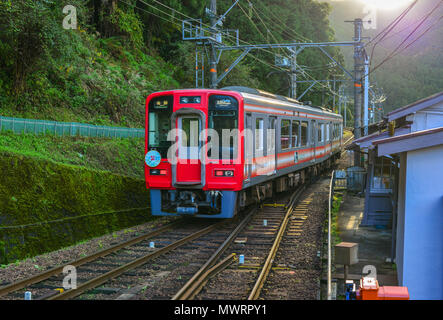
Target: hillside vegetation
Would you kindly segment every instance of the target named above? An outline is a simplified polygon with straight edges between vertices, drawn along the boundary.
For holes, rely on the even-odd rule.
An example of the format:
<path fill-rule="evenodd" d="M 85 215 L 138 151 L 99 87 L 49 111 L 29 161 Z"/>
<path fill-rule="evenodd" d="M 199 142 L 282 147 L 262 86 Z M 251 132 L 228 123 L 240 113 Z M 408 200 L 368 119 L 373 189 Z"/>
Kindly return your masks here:
<path fill-rule="evenodd" d="M 7 116 L 16 116 L 64 121 L 72 121 L 111 125 L 142 127 L 144 123 L 144 101 L 150 92 L 168 89 L 194 87 L 195 56 L 195 44 L 181 40 L 181 20 L 187 17 L 198 18 L 203 17 L 205 24 L 209 21 L 204 12 L 210 1 L 190 0 L 186 1 L 170 0 L 157 1 L 77 0 L 70 1 L 40 0 L 31 1 L 21 0 L 10 1 L 2 0 L 0 6 L 0 114 Z M 314 41 L 334 40 L 334 34 L 329 25 L 328 17 L 330 6 L 310 0 L 280 0 L 262 1 L 252 0 L 240 3 L 228 14 L 223 27 L 227 29 L 239 29 L 240 38 L 250 43 L 286 42 L 308 38 Z M 273 68 L 274 51 L 252 51 L 220 85 L 244 85 L 286 95 L 289 88 L 287 75 Z M 315 66 L 328 64 L 328 59 L 317 50 L 307 48 L 298 56 L 299 65 Z M 68 3 L 77 9 L 77 30 L 65 30 L 62 25 L 64 17 L 63 9 Z M 232 51 L 222 55 L 218 70 L 224 70 L 240 53 Z M 326 78 L 337 69 L 315 69 L 310 73 L 316 77 Z M 233 1 L 219 0 L 217 13 L 222 14 L 232 5 Z M 321 93 L 314 92 L 304 98 L 321 104 Z M 338 59 L 342 59 L 337 49 L 328 49 Z M 232 39 L 226 38 L 226 44 L 232 43 Z M 305 90 L 302 84 L 298 90 Z"/>

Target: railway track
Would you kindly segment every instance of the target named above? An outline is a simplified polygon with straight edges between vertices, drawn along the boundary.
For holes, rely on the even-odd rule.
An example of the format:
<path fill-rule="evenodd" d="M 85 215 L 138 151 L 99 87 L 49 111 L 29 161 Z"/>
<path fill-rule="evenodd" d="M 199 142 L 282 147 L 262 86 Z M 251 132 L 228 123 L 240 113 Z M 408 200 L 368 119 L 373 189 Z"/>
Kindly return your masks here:
<path fill-rule="evenodd" d="M 322 242 L 322 229 L 324 218 L 324 205 L 327 195 L 328 179 L 321 177 L 317 183 L 295 190 L 289 198 L 283 198 L 277 203 L 267 203 L 251 218 L 251 222 L 247 225 L 230 247 L 222 249 L 230 253 L 225 255 L 223 259 L 218 259 L 218 264 L 214 261 L 207 263 L 207 267 L 199 270 L 173 298 L 173 300 L 184 300 L 191 299 L 206 300 L 223 299 L 250 300 L 263 299 L 267 300 L 286 299 L 317 299 L 319 291 L 319 279 L 321 272 L 321 260 L 320 253 Z M 240 265 L 237 258 L 242 253 L 245 257 L 245 263 Z M 315 209 L 311 211 L 314 205 Z"/>
<path fill-rule="evenodd" d="M 279 248 L 297 255 L 288 239 L 301 238 L 303 221 L 307 218 L 307 209 L 312 198 L 311 194 L 297 206 L 305 187 L 300 187 L 291 194 L 282 195 L 275 203 L 264 203 L 261 208 L 254 208 L 241 214 L 236 220 L 211 223 L 197 219 L 179 220 L 158 229 L 83 258 L 56 267 L 37 275 L 0 288 L 0 298 L 5 299 L 23 299 L 24 291 L 31 291 L 35 299 L 59 300 L 64 299 L 170 299 L 176 300 L 197 299 L 279 299 L 278 293 L 270 293 L 273 287 L 267 284 L 278 282 L 274 276 L 279 273 L 292 272 L 291 266 L 280 259 Z M 59 289 L 63 281 L 63 268 L 68 265 L 76 267 L 78 279 L 77 288 L 64 291 Z M 244 255 L 245 260 L 244 264 L 239 264 L 239 255 Z M 155 249 L 148 246 L 152 240 L 155 244 Z"/>
<path fill-rule="evenodd" d="M 228 252 L 217 264 L 214 259 L 208 261 L 205 266 L 200 269 L 173 298 L 173 300 L 200 299 L 242 299 L 253 298 L 259 294 L 267 278 L 284 232 L 290 221 L 290 216 L 305 187 L 303 186 L 296 189 L 292 194 L 281 197 L 277 203 L 265 203 L 257 212 L 251 213 L 250 222 L 244 222 L 244 226 L 239 225 L 238 235 L 235 240 L 224 244 L 218 249 Z M 245 263 L 239 264 L 239 255 L 244 255 Z"/>
<path fill-rule="evenodd" d="M 28 278 L 0 287 L 0 298 L 5 299 L 23 299 L 24 290 L 31 291 L 34 298 L 52 300 L 73 298 L 90 289 L 94 288 L 110 279 L 139 266 L 148 261 L 168 252 L 210 232 L 222 226 L 226 222 L 210 223 L 206 221 L 185 219 L 177 221 L 145 234 L 87 256 L 53 268 Z M 72 266 L 76 268 L 78 280 L 81 284 L 75 289 L 65 291 L 61 288 L 63 281 L 63 269 L 67 266 Z M 150 248 L 149 242 L 153 242 L 156 248 Z"/>

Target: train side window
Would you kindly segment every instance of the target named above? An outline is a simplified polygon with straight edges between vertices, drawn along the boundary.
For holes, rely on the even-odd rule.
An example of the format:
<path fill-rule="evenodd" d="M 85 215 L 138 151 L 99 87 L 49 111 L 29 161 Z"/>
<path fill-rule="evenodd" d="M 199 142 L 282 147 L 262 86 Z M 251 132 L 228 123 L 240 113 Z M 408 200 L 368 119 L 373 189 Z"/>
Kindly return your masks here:
<path fill-rule="evenodd" d="M 258 118 L 256 119 L 255 138 L 255 150 L 258 151 L 263 151 L 264 145 L 264 121 L 262 118 Z"/>
<path fill-rule="evenodd" d="M 330 132 L 331 128 L 329 123 L 327 124 L 326 125 L 326 141 L 329 141 L 330 139 Z"/>
<path fill-rule="evenodd" d="M 301 146 L 306 146 L 308 142 L 308 122 L 304 121 L 302 121 L 301 124 Z"/>
<path fill-rule="evenodd" d="M 296 120 L 298 121 L 292 121 L 292 146 L 293 148 L 298 147 L 300 143 L 299 138 L 299 133 L 300 121 Z"/>
<path fill-rule="evenodd" d="M 290 140 L 290 130 L 291 124 L 290 120 L 287 120 L 285 119 L 281 121 L 281 133 L 280 137 L 281 143 L 281 150 L 288 149 L 291 147 Z"/>
<path fill-rule="evenodd" d="M 317 126 L 317 140 L 318 142 L 322 142 L 323 141 L 322 138 L 322 130 L 323 124 L 318 123 Z"/>

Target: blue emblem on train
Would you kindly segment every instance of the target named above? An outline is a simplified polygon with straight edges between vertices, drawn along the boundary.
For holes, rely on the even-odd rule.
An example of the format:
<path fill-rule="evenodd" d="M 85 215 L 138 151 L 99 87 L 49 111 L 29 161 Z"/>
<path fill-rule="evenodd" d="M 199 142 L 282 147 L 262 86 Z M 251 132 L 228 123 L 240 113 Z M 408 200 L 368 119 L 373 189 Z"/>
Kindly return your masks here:
<path fill-rule="evenodd" d="M 161 161 L 161 156 L 159 152 L 155 150 L 151 150 L 146 154 L 145 158 L 145 162 L 147 166 L 151 167 L 155 167 L 159 165 Z"/>

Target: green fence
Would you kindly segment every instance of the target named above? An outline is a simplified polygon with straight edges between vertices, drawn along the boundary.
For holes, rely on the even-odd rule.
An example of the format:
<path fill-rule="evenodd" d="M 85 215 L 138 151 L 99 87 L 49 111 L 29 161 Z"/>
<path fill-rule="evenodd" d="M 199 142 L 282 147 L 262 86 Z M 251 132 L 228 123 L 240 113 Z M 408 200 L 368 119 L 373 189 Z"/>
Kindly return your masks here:
<path fill-rule="evenodd" d="M 16 133 L 50 134 L 61 136 L 75 136 L 98 137 L 121 138 L 141 138 L 145 137 L 145 130 L 143 129 L 119 127 L 101 126 L 71 122 L 61 122 L 29 119 L 6 117 L 0 116 L 0 131 L 12 131 Z"/>

